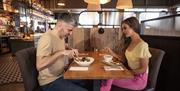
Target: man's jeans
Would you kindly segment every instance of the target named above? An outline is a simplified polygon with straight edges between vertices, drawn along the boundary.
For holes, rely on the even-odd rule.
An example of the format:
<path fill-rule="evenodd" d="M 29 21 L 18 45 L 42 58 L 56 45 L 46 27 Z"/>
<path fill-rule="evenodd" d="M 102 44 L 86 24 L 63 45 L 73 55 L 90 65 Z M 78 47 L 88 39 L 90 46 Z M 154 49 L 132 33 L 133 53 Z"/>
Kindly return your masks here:
<path fill-rule="evenodd" d="M 42 91 L 89 91 L 85 88 L 84 87 L 86 84 L 85 80 L 69 80 L 65 79 L 62 77 L 61 77 L 56 80 L 46 85 L 40 87 L 44 90 Z"/>

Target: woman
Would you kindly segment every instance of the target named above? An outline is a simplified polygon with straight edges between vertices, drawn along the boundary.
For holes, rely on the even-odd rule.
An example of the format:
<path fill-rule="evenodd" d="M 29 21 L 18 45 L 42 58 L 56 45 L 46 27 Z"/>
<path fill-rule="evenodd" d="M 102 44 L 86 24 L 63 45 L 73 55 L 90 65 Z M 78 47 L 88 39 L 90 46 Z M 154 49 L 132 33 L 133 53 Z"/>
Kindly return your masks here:
<path fill-rule="evenodd" d="M 141 90 L 145 88 L 147 83 L 148 73 L 148 67 L 149 59 L 151 56 L 151 55 L 148 48 L 148 44 L 140 38 L 139 34 L 140 32 L 140 25 L 138 19 L 134 17 L 130 17 L 123 21 L 122 20 L 121 27 L 123 35 L 122 37 L 124 40 L 125 48 L 124 46 L 124 51 L 125 57 L 127 61 L 128 65 L 132 72 L 134 76 L 134 78 L 132 79 L 111 79 L 103 81 L 102 80 L 101 87 L 101 91 L 110 91 L 111 87 L 112 84 L 119 87 L 134 90 Z M 106 52 L 107 51 L 116 58 L 120 60 L 123 57 L 121 57 L 115 53 L 109 48 L 105 48 Z"/>

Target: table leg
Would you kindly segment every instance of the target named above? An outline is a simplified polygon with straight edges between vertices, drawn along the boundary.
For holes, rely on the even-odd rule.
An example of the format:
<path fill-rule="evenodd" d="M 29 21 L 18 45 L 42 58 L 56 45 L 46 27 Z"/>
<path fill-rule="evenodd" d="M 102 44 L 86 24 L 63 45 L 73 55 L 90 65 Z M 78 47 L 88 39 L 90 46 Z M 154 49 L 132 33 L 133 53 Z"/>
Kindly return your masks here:
<path fill-rule="evenodd" d="M 100 91 L 101 81 L 102 80 L 93 80 L 93 91 Z"/>

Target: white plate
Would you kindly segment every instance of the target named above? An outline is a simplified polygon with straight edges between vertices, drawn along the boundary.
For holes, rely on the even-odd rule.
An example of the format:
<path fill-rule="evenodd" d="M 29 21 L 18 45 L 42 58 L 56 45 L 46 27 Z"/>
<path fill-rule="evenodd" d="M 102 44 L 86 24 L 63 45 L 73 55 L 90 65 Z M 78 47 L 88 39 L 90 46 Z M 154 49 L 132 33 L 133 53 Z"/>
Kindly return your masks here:
<path fill-rule="evenodd" d="M 83 66 L 87 66 L 91 65 L 94 61 L 94 58 L 90 57 L 85 57 L 87 58 L 91 61 L 80 61 L 74 60 L 78 65 Z M 82 59 L 84 57 L 78 57 L 80 58 L 76 58 L 78 59 Z"/>
<path fill-rule="evenodd" d="M 112 66 L 121 66 L 122 64 L 121 63 L 113 62 L 113 60 L 108 62 L 104 60 L 101 61 L 107 65 Z"/>

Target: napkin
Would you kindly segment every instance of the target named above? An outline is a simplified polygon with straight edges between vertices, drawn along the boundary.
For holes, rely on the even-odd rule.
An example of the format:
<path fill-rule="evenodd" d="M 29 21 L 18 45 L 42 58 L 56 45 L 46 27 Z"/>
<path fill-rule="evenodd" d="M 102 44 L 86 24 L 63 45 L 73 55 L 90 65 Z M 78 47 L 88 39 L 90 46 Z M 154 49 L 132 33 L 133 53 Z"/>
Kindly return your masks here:
<path fill-rule="evenodd" d="M 105 71 L 110 71 L 121 70 L 125 70 L 120 66 L 104 66 Z"/>
<path fill-rule="evenodd" d="M 69 70 L 74 71 L 88 71 L 88 67 L 70 67 Z"/>

